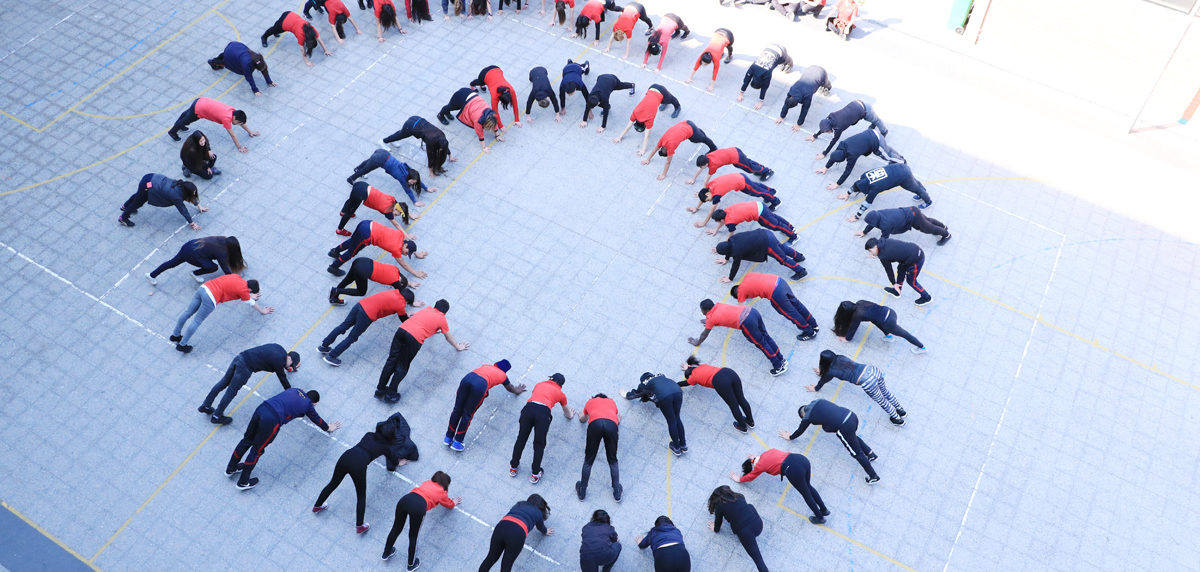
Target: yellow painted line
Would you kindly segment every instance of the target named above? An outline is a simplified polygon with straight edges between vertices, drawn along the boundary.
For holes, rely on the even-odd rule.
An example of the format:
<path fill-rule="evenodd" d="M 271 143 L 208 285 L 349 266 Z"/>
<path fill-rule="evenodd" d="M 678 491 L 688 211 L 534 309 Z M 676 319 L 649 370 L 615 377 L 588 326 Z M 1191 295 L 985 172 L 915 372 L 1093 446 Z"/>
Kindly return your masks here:
<path fill-rule="evenodd" d="M 228 19 L 225 15 L 218 11 L 214 7 L 213 13 L 222 19 L 225 20 L 234 31 L 236 41 L 241 42 L 240 32 L 234 23 Z"/>
<path fill-rule="evenodd" d="M 917 572 L 915 569 L 900 562 L 870 547 L 836 530 L 823 525 L 814 525 L 873 554 L 894 565 L 910 572 Z M 808 518 L 785 506 L 781 502 L 779 505 L 782 509 L 796 516 L 806 519 Z"/>
<path fill-rule="evenodd" d="M 769 450 L 770 448 L 761 437 L 758 436 L 757 433 L 752 430 L 749 432 L 764 450 Z"/>
<path fill-rule="evenodd" d="M 38 532 L 96 572 L 104 572 L 101 569 L 93 564 L 43 528 L 35 522 L 24 515 L 6 502 L 0 500 L 0 505 Z"/>

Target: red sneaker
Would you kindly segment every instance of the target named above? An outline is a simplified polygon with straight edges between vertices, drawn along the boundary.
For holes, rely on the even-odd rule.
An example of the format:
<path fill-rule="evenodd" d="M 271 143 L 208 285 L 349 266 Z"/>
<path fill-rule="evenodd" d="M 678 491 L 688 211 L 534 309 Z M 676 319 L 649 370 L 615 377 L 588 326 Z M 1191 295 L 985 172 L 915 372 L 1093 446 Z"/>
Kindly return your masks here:
<path fill-rule="evenodd" d="M 351 232 L 344 229 L 338 229 L 334 232 L 340 236 L 350 237 L 352 234 Z"/>

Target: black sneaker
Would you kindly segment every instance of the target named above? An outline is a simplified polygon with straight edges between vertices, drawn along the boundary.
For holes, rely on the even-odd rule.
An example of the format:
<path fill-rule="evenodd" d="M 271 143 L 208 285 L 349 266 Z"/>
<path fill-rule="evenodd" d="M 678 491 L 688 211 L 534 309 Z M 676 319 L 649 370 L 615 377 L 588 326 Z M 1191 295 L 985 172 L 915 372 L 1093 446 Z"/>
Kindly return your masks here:
<path fill-rule="evenodd" d="M 184 345 L 177 343 L 175 349 L 180 352 L 186 354 L 190 353 L 193 349 L 193 346 L 189 345 Z"/>
<path fill-rule="evenodd" d="M 916 306 L 924 306 L 931 302 L 932 300 L 931 296 L 925 295 L 927 296 L 923 296 L 914 302 Z"/>
<path fill-rule="evenodd" d="M 267 48 L 268 46 L 268 44 L 266 40 L 264 38 L 261 43 L 263 48 Z"/>
<path fill-rule="evenodd" d="M 772 212 L 775 212 L 778 206 L 780 205 L 781 201 L 777 201 L 777 202 L 772 203 L 766 207 Z"/>
<path fill-rule="evenodd" d="M 900 298 L 900 293 L 894 288 L 889 286 L 889 287 L 884 288 L 884 291 L 888 294 L 896 298 Z"/>
<path fill-rule="evenodd" d="M 178 128 L 178 131 L 185 132 L 186 132 L 190 131 L 190 127 L 184 126 Z"/>
<path fill-rule="evenodd" d="M 182 173 L 185 178 L 191 178 L 192 174 L 192 173 L 185 165 L 182 169 Z"/>
<path fill-rule="evenodd" d="M 732 55 L 726 55 L 726 56 L 723 61 L 724 64 L 729 64 L 732 60 Z"/>
<path fill-rule="evenodd" d="M 384 401 L 390 404 L 398 403 L 401 399 L 401 394 L 398 392 L 389 392 L 383 397 Z"/>
<path fill-rule="evenodd" d="M 755 424 L 753 420 L 751 419 L 747 419 L 746 422 L 749 428 L 754 428 L 755 426 Z"/>
<path fill-rule="evenodd" d="M 332 355 L 323 355 L 323 361 L 328 364 L 335 367 L 339 367 L 342 363 L 340 359 Z"/>
<path fill-rule="evenodd" d="M 586 487 L 584 487 L 582 481 L 578 481 L 575 485 L 575 489 L 577 493 L 578 499 L 581 501 L 585 500 L 586 496 Z"/>
<path fill-rule="evenodd" d="M 340 298 L 337 292 L 337 288 L 333 287 L 330 291 L 329 297 L 329 301 L 331 305 L 344 305 L 347 303 Z"/>
<path fill-rule="evenodd" d="M 168 130 L 168 135 L 176 142 L 182 141 L 179 135 L 173 130 L 169 131 Z"/>
<path fill-rule="evenodd" d="M 227 477 L 231 477 L 237 474 L 242 471 L 244 467 L 244 463 L 239 463 L 236 468 L 232 471 L 226 470 L 225 474 Z"/>
<path fill-rule="evenodd" d="M 797 256 L 796 259 L 798 262 L 802 262 L 806 261 L 806 257 L 801 253 L 797 252 Z"/>
<path fill-rule="evenodd" d="M 327 269 L 327 272 L 335 276 L 340 277 L 345 275 L 346 273 L 345 271 L 331 264 Z"/>
<path fill-rule="evenodd" d="M 815 331 L 808 333 L 803 333 L 797 336 L 798 341 L 809 341 L 815 339 L 816 335 Z"/>
<path fill-rule="evenodd" d="M 211 169 L 211 174 L 214 176 L 223 174 L 221 170 L 214 167 L 212 168 Z"/>
<path fill-rule="evenodd" d="M 382 556 L 382 560 L 386 561 L 397 552 L 394 546 L 385 549 Z"/>
<path fill-rule="evenodd" d="M 349 184 L 353 185 L 354 183 L 355 178 L 352 176 L 346 179 L 348 184 Z"/>
<path fill-rule="evenodd" d="M 880 479 L 878 476 L 874 476 L 876 477 L 867 477 L 866 476 L 865 481 L 868 485 L 872 485 L 878 483 Z"/>
<path fill-rule="evenodd" d="M 629 94 L 630 98 L 636 95 L 636 84 L 632 84 L 634 85 L 630 88 Z"/>
<path fill-rule="evenodd" d="M 621 501 L 623 492 L 623 486 L 618 484 L 613 490 L 613 496 L 615 501 L 619 503 Z"/>
<path fill-rule="evenodd" d="M 450 121 L 439 114 L 437 118 L 442 125 L 449 125 Z"/>
<path fill-rule="evenodd" d="M 316 348 L 318 352 L 322 355 L 323 355 L 327 354 L 333 350 L 329 347 L 322 344 L 323 345 L 320 345 Z"/>
<path fill-rule="evenodd" d="M 237 489 L 242 491 L 252 489 L 259 483 L 259 479 L 255 477 L 251 477 L 248 481 L 244 483 L 239 481 L 236 485 Z"/>
<path fill-rule="evenodd" d="M 688 448 L 686 444 L 680 447 L 680 449 L 683 453 L 687 453 L 688 452 Z"/>
<path fill-rule="evenodd" d="M 207 63 L 209 64 L 211 69 L 215 71 L 218 70 L 222 69 L 223 66 L 220 66 L 214 63 L 215 59 L 210 59 Z"/>
<path fill-rule="evenodd" d="M 202 405 L 197 409 L 199 413 L 211 415 L 214 411 L 214 408 L 210 406 Z"/>
<path fill-rule="evenodd" d="M 123 216 L 118 218 L 118 223 L 123 226 L 130 227 L 134 227 L 135 223 Z"/>
<path fill-rule="evenodd" d="M 820 525 L 826 522 L 825 518 L 822 516 L 812 516 L 807 519 L 813 524 L 816 525 Z"/>
<path fill-rule="evenodd" d="M 807 270 L 802 268 L 794 273 L 790 278 L 792 280 L 800 280 L 806 277 L 808 274 Z"/>
<path fill-rule="evenodd" d="M 868 459 L 873 462 L 877 460 L 879 456 L 874 452 L 872 452 L 868 454 Z"/>
<path fill-rule="evenodd" d="M 773 170 L 768 169 L 768 170 L 765 174 L 760 177 L 760 180 L 764 182 L 769 180 L 774 174 Z"/>
<path fill-rule="evenodd" d="M 785 361 L 779 368 L 772 369 L 768 372 L 773 376 L 778 376 L 782 374 L 787 370 L 788 363 L 789 362 Z"/>
<path fill-rule="evenodd" d="M 178 343 L 182 340 L 182 336 L 175 336 L 173 335 L 169 337 L 169 340 L 174 343 Z"/>
<path fill-rule="evenodd" d="M 738 431 L 744 433 L 748 433 L 748 427 L 744 425 L 739 424 L 738 422 L 734 421 L 733 423 L 733 427 Z"/>
<path fill-rule="evenodd" d="M 907 416 L 905 415 L 907 415 L 905 410 L 901 408 L 898 408 L 897 411 L 898 415 L 902 418 Z"/>
<path fill-rule="evenodd" d="M 224 415 L 219 416 L 214 414 L 210 418 L 210 422 L 214 424 L 221 425 L 227 425 L 232 422 L 232 418 Z"/>
<path fill-rule="evenodd" d="M 412 572 L 416 570 L 420 567 L 420 562 L 419 558 L 414 558 L 414 562 L 406 567 L 408 572 Z"/>
<path fill-rule="evenodd" d="M 682 450 L 678 447 L 673 444 L 669 444 L 669 448 L 673 454 L 678 457 L 682 455 Z"/>
<path fill-rule="evenodd" d="M 890 417 L 889 419 L 892 424 L 897 427 L 902 426 L 906 423 L 903 419 L 896 417 Z"/>
<path fill-rule="evenodd" d="M 671 116 L 672 119 L 676 118 L 680 115 L 681 111 L 681 107 L 677 107 L 672 113 Z"/>
<path fill-rule="evenodd" d="M 830 512 L 827 508 L 822 508 L 822 516 L 830 516 L 831 513 Z"/>
<path fill-rule="evenodd" d="M 341 254 L 339 249 L 338 248 L 334 248 L 327 252 L 327 256 L 331 258 L 338 258 Z"/>
<path fill-rule="evenodd" d="M 375 399 L 384 399 L 386 396 L 386 392 L 387 391 L 383 390 L 376 389 L 374 395 Z"/>
<path fill-rule="evenodd" d="M 939 240 L 935 243 L 939 246 L 942 246 L 949 242 L 949 241 L 952 237 L 952 235 L 948 233 L 948 234 Z"/>

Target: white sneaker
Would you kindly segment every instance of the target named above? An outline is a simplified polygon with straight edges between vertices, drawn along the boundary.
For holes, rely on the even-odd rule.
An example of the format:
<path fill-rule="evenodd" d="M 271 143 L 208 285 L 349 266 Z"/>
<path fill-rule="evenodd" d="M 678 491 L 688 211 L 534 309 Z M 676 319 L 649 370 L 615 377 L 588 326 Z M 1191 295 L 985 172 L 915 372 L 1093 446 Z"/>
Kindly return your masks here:
<path fill-rule="evenodd" d="M 205 280 L 203 277 L 195 274 L 191 274 L 196 282 L 203 284 Z"/>
<path fill-rule="evenodd" d="M 381 139 L 378 143 L 381 149 L 385 150 L 389 150 L 389 145 L 387 144 Z"/>
<path fill-rule="evenodd" d="M 888 334 L 883 337 L 883 341 L 891 343 L 894 339 L 894 335 L 890 334 Z"/>
<path fill-rule="evenodd" d="M 157 285 L 157 281 L 156 280 L 150 273 L 146 273 L 145 276 L 149 282 L 153 285 Z"/>

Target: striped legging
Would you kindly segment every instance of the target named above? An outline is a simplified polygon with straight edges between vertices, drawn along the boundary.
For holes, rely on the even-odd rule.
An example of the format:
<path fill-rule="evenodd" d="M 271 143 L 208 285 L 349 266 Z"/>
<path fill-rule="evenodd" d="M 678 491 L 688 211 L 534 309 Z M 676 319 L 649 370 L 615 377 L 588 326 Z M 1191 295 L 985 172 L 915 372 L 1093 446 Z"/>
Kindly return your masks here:
<path fill-rule="evenodd" d="M 867 365 L 862 374 L 854 383 L 859 386 L 893 419 L 898 419 L 899 415 L 896 410 L 903 408 L 893 395 L 889 392 L 885 384 L 884 375 L 875 366 Z"/>

